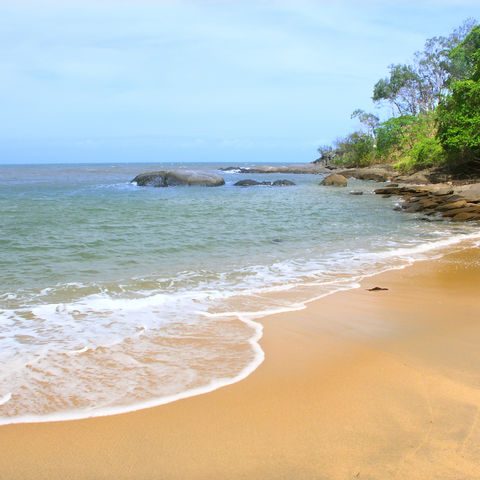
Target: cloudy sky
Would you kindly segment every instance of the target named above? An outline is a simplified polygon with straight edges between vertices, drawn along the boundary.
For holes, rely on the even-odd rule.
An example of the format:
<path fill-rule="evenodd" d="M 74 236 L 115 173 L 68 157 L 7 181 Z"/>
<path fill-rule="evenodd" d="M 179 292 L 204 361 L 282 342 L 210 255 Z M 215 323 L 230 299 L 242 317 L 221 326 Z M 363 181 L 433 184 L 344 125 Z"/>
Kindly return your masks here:
<path fill-rule="evenodd" d="M 0 0 L 0 163 L 156 161 L 203 161 L 306 162 L 314 159 L 317 145 L 329 143 L 357 127 L 349 115 L 358 107 L 378 113 L 370 99 L 375 82 L 387 74 L 389 64 L 410 61 L 414 52 L 422 48 L 426 39 L 436 35 L 447 35 L 469 17 L 480 20 L 479 0 L 393 1 L 277 1 L 273 0 L 121 1 L 12 1 Z"/>

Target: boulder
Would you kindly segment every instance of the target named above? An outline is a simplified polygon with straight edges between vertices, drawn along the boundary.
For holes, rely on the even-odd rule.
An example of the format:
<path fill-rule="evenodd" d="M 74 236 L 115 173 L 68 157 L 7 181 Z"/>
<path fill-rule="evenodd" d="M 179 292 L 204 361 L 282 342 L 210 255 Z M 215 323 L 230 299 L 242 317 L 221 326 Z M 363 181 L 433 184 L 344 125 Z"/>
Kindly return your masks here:
<path fill-rule="evenodd" d="M 338 170 L 337 174 L 338 173 L 348 178 L 352 177 L 357 179 L 366 180 L 371 180 L 379 182 L 385 182 L 390 180 L 396 175 L 396 171 L 390 166 L 384 165 L 386 166 L 380 166 L 360 168 L 353 168 Z"/>
<path fill-rule="evenodd" d="M 175 169 L 169 170 L 143 173 L 136 176 L 132 181 L 133 182 L 140 186 L 164 187 L 186 185 L 191 186 L 195 185 L 204 186 L 211 186 L 211 187 L 224 185 L 225 183 L 224 179 L 219 175 L 214 173 L 202 171 L 181 169 Z"/>
<path fill-rule="evenodd" d="M 333 186 L 346 187 L 347 185 L 347 178 L 344 176 L 340 174 L 334 173 L 336 174 L 331 174 L 324 178 L 320 184 L 320 185 L 329 186 Z"/>
<path fill-rule="evenodd" d="M 455 188 L 455 193 L 459 195 L 467 201 L 475 203 L 480 203 L 480 183 L 476 183 L 474 184 L 470 184 Z"/>
<path fill-rule="evenodd" d="M 350 191 L 349 194 L 351 195 L 358 196 L 363 195 L 363 191 Z"/>
<path fill-rule="evenodd" d="M 430 183 L 430 181 L 426 174 L 421 172 L 418 172 L 411 175 L 405 176 L 401 176 L 395 177 L 395 181 L 401 183 L 405 183 L 421 185 L 425 185 Z"/>
<path fill-rule="evenodd" d="M 279 180 L 277 180 L 272 183 L 272 186 L 294 186 L 295 184 L 295 183 L 289 180 L 283 179 Z"/>

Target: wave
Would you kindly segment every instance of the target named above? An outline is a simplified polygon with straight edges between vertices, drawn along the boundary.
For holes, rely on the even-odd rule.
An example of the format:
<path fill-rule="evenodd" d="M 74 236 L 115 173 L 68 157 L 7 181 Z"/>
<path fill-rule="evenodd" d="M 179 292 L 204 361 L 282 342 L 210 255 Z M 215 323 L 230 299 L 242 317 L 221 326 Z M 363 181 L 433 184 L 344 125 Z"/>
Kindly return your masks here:
<path fill-rule="evenodd" d="M 310 302 L 340 290 L 356 288 L 362 279 L 390 269 L 402 268 L 416 261 L 439 257 L 450 247 L 480 246 L 480 233 L 472 232 L 443 237 L 437 240 L 371 252 L 362 250 L 338 252 L 327 257 L 307 260 L 291 259 L 269 265 L 256 265 L 218 274 L 211 272 L 183 272 L 174 279 L 142 278 L 131 279 L 131 284 L 109 288 L 104 285 L 94 287 L 95 292 L 70 301 L 48 303 L 49 298 L 62 297 L 62 288 L 67 292 L 66 299 L 72 298 L 72 288 L 80 293 L 93 287 L 77 283 L 41 289 L 35 302 L 33 293 L 24 304 L 15 295 L 6 293 L 3 297 L 17 304 L 12 308 L 0 310 L 1 321 L 9 327 L 9 334 L 0 340 L 1 359 L 10 367 L 0 380 L 0 424 L 68 420 L 122 413 L 160 405 L 184 398 L 208 392 L 244 379 L 262 363 L 265 355 L 259 344 L 263 329 L 258 319 L 271 314 L 302 309 Z"/>

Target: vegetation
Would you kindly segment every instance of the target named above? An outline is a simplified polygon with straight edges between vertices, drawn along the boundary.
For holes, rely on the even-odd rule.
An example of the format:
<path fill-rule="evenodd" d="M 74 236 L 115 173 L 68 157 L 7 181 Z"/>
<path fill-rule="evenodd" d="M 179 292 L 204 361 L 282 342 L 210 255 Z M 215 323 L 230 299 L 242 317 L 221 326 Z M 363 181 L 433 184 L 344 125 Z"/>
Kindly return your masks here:
<path fill-rule="evenodd" d="M 359 110 L 353 112 L 352 117 L 360 121 L 362 129 L 336 141 L 334 147 L 322 146 L 319 151 L 323 158 L 345 166 L 366 166 L 375 163 L 388 163 L 403 171 L 414 171 L 429 167 L 445 165 L 453 169 L 460 166 L 464 169 L 480 167 L 480 27 L 473 20 L 469 20 L 447 37 L 435 37 L 426 41 L 424 51 L 415 53 L 413 63 L 409 65 L 390 65 L 389 76 L 378 81 L 374 86 L 372 100 L 376 105 L 389 105 L 392 116 L 383 122 L 376 115 Z"/>

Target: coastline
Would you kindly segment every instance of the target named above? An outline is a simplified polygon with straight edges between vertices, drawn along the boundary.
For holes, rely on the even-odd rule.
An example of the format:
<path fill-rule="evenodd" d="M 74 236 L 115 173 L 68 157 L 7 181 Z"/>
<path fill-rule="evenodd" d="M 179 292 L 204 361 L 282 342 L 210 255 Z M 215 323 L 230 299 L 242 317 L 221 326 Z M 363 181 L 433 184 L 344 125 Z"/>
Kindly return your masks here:
<path fill-rule="evenodd" d="M 392 270 L 363 280 L 361 288 L 336 293 L 310 303 L 305 309 L 263 317 L 264 335 L 260 343 L 266 354 L 265 362 L 245 380 L 209 393 L 153 408 L 120 415 L 65 422 L 0 426 L 0 475 L 10 478 L 279 478 L 478 478 L 480 427 L 478 416 L 480 409 L 480 357 L 476 349 L 480 328 L 475 321 L 480 315 L 476 285 L 480 277 L 479 248 L 445 254 L 441 259 L 422 261 L 400 270 Z M 365 289 L 376 285 L 387 287 L 389 291 L 369 292 Z"/>

